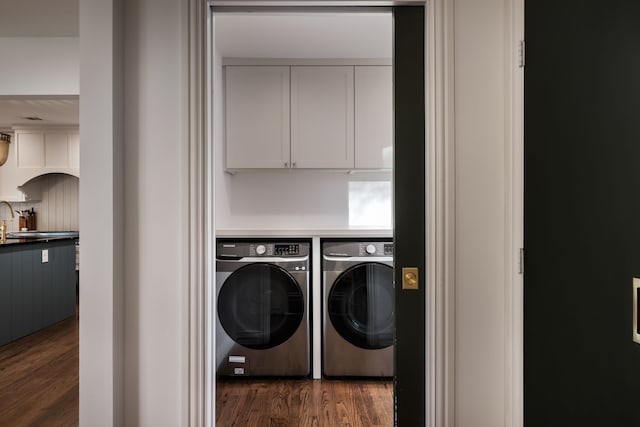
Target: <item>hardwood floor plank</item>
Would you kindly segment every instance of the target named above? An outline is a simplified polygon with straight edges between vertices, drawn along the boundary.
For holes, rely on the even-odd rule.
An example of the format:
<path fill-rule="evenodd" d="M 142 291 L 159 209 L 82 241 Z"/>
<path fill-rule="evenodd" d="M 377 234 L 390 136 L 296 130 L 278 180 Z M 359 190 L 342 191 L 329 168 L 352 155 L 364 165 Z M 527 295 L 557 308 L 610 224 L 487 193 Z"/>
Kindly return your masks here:
<path fill-rule="evenodd" d="M 380 426 L 385 427 L 393 427 L 393 384 L 391 380 L 338 380 L 260 379 L 234 379 L 218 379 L 216 387 L 216 425 L 221 427 L 240 426 L 248 427 L 257 426 L 364 427 Z"/>
<path fill-rule="evenodd" d="M 217 404 L 216 420 L 217 426 L 259 427 L 268 426 L 352 427 L 393 426 L 393 385 L 391 380 L 359 380 L 326 379 L 320 380 L 279 379 L 234 379 L 218 380 L 216 391 Z M 78 425 L 78 318 L 71 318 L 0 348 L 0 425 L 19 426 L 54 426 L 67 427 Z"/>
<path fill-rule="evenodd" d="M 0 347 L 0 424 L 14 426 L 77 426 L 79 421 L 79 381 L 78 368 L 79 356 L 78 319 L 77 315 L 21 339 Z"/>

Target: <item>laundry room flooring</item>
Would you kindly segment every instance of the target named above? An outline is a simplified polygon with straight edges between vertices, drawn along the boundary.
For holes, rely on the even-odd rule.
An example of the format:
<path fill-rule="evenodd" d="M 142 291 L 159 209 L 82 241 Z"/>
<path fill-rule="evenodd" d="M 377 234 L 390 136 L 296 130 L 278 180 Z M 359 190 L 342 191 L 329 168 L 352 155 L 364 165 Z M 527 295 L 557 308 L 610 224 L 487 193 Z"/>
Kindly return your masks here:
<path fill-rule="evenodd" d="M 393 380 L 327 380 L 269 379 L 265 380 L 232 378 L 234 379 L 218 379 L 216 386 L 216 426 L 288 426 L 365 427 L 378 426 L 389 427 L 393 426 Z"/>

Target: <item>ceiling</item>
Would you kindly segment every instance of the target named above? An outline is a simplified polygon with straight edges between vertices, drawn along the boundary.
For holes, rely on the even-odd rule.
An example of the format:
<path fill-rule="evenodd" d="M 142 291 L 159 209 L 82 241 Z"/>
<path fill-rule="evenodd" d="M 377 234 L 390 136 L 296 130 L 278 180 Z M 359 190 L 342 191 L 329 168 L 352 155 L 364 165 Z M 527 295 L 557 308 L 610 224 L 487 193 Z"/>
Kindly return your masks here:
<path fill-rule="evenodd" d="M 41 126 L 64 125 L 79 125 L 79 105 L 78 98 L 56 98 L 38 99 L 30 97 L 28 98 L 14 99 L 10 98 L 6 99 L 0 98 L 0 129 L 8 130 L 10 128 L 15 126 L 28 125 L 32 126 L 37 125 Z M 35 117 L 42 120 L 34 120 L 28 119 Z"/>
<path fill-rule="evenodd" d="M 312 14 L 299 12 L 275 13 L 221 13 L 215 16 L 215 46 L 223 57 L 266 58 L 392 58 L 392 18 L 390 13 L 371 12 L 361 13 L 316 12 Z M 78 0 L 0 0 L 0 37 L 79 37 Z M 79 125 L 79 101 L 77 97 L 71 98 L 3 97 L 0 93 L 0 129 L 7 130 L 16 125 Z M 32 121 L 24 117 L 40 117 L 42 121 Z"/>
<path fill-rule="evenodd" d="M 296 12 L 274 14 L 270 13 L 223 13 L 215 16 L 215 44 L 222 57 L 261 58 L 383 58 L 387 59 L 392 57 L 392 18 L 391 13 L 370 12 L 366 13 L 337 13 L 317 12 L 312 14 Z"/>
<path fill-rule="evenodd" d="M 0 37 L 77 37 L 79 33 L 79 0 L 0 0 Z"/>
<path fill-rule="evenodd" d="M 79 0 L 0 0 L 0 37 L 79 37 Z M 33 97 L 8 98 L 0 96 L 0 129 L 7 130 L 16 125 L 77 125 L 79 121 L 78 98 L 45 97 L 41 99 Z M 31 121 L 24 117 L 40 117 L 42 121 Z"/>

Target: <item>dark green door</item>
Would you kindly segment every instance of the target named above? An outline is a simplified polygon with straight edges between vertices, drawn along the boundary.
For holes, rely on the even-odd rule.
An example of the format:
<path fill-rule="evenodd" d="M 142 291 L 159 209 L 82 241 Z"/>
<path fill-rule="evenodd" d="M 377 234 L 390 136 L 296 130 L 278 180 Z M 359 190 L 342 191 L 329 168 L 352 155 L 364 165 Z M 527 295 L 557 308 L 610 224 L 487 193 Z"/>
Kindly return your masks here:
<path fill-rule="evenodd" d="M 394 224 L 396 312 L 395 380 L 396 424 L 401 427 L 417 427 L 426 425 L 425 408 L 425 290 L 426 286 L 425 251 L 425 109 L 424 62 L 424 7 L 396 7 L 394 11 L 394 105 L 395 148 L 394 157 Z M 419 289 L 402 290 L 402 271 L 402 267 L 418 267 Z"/>
<path fill-rule="evenodd" d="M 568 1 L 538 0 L 526 2 L 525 17 L 526 58 L 525 79 L 525 167 L 524 392 L 525 427 L 582 426 L 640 426 L 640 346 L 632 341 L 632 278 L 640 275 L 640 2 L 633 0 L 572 0 Z"/>

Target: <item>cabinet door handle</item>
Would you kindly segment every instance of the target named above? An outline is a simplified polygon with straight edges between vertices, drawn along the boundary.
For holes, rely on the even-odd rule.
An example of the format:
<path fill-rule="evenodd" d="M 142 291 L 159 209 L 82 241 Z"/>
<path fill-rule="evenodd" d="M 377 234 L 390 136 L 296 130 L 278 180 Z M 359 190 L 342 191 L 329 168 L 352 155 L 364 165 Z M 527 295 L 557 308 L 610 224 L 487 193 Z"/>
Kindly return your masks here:
<path fill-rule="evenodd" d="M 296 163 L 294 162 L 292 163 L 292 167 L 296 168 L 294 167 L 296 167 Z"/>
<path fill-rule="evenodd" d="M 284 167 L 288 167 L 288 162 L 285 162 L 284 165 Z"/>
<path fill-rule="evenodd" d="M 640 344 L 640 314 L 638 304 L 640 297 L 640 278 L 634 278 L 633 281 L 633 336 L 634 342 Z"/>

